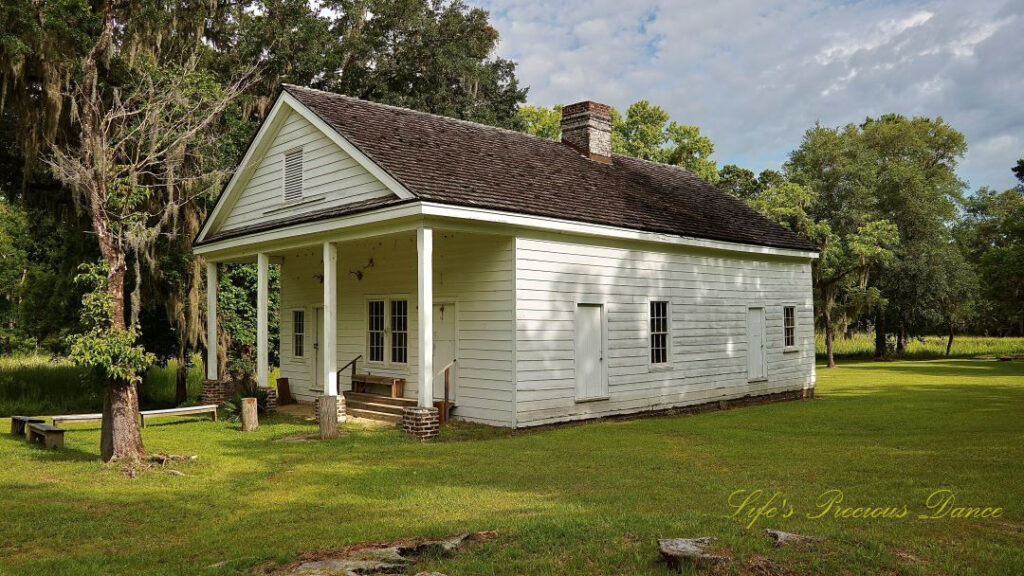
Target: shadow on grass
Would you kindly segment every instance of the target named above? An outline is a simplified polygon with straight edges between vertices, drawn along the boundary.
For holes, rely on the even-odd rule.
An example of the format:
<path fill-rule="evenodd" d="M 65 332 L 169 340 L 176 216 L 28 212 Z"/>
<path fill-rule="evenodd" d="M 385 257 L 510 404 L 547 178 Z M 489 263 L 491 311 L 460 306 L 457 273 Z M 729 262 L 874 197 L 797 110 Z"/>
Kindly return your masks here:
<path fill-rule="evenodd" d="M 4 434 L 3 439 L 4 443 L 11 446 L 12 448 L 16 445 L 25 446 L 31 449 L 26 452 L 35 460 L 51 462 L 56 461 L 99 461 L 99 453 L 88 452 L 75 448 L 66 446 L 62 449 L 58 450 L 52 450 L 46 449 L 44 444 L 40 442 L 34 443 L 29 443 L 24 436 L 17 436 L 9 434 Z"/>

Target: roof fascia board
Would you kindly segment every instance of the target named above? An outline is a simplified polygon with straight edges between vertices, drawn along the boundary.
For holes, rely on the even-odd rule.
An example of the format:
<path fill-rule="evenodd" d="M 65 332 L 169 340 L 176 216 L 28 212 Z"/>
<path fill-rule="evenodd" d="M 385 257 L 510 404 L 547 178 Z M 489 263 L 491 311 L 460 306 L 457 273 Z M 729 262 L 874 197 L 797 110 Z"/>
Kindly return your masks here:
<path fill-rule="evenodd" d="M 527 215 L 470 207 L 462 207 L 426 202 L 421 202 L 422 214 L 426 217 L 448 218 L 477 221 L 516 227 L 535 229 L 579 235 L 648 242 L 698 248 L 754 254 L 811 259 L 818 259 L 818 253 L 809 251 L 730 242 L 641 231 L 610 226 L 584 223 L 547 217 Z"/>
<path fill-rule="evenodd" d="M 404 201 L 416 198 L 414 194 L 362 151 L 354 144 L 342 135 L 333 127 L 326 122 L 315 112 L 285 90 L 281 96 L 288 105 L 328 137 L 347 154 L 380 181 L 391 191 Z"/>
<path fill-rule="evenodd" d="M 343 231 L 358 226 L 379 225 L 391 220 L 412 218 L 421 222 L 424 218 L 456 220 L 485 224 L 487 226 L 470 225 L 462 228 L 467 231 L 496 232 L 493 225 L 540 230 L 573 235 L 598 237 L 740 253 L 806 259 L 819 258 L 816 252 L 671 235 L 543 217 L 476 208 L 462 207 L 426 202 L 417 202 L 326 220 L 295 225 L 197 246 L 193 252 L 213 260 L 250 253 L 270 245 L 278 249 L 308 245 L 317 237 Z"/>

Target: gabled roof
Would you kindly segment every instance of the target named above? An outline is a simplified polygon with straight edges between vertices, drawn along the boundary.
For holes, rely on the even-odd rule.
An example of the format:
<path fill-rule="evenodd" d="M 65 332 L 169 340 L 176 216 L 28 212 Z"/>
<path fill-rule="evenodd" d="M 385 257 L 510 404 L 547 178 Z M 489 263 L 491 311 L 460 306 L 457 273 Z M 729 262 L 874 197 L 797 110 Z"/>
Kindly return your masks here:
<path fill-rule="evenodd" d="M 560 143 L 516 132 L 286 84 L 284 89 L 346 138 L 422 200 L 579 221 L 644 231 L 784 248 L 817 251 L 814 245 L 682 168 L 615 155 L 611 164 L 595 163 Z"/>
<path fill-rule="evenodd" d="M 813 244 L 682 168 L 615 155 L 610 165 L 589 160 L 564 144 L 508 130 L 377 103 L 285 83 L 284 90 L 420 200 L 450 205 L 472 207 L 650 232 L 805 251 L 818 251 Z M 285 221 L 260 224 L 262 229 L 339 216 L 333 212 L 304 214 Z M 257 230 L 239 229 L 206 238 L 203 243 L 250 233 Z"/>

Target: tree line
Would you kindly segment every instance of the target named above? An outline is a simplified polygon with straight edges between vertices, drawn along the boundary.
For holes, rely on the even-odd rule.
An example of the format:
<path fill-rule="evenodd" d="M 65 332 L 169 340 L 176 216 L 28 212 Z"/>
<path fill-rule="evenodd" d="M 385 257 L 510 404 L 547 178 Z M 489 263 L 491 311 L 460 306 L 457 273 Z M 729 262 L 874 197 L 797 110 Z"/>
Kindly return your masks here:
<path fill-rule="evenodd" d="M 817 331 L 825 336 L 827 364 L 834 367 L 833 340 L 860 331 L 874 331 L 877 358 L 904 351 L 909 338 L 927 334 L 947 334 L 947 355 L 957 332 L 1003 336 L 1024 334 L 1024 158 L 1011 168 L 1020 184 L 1003 192 L 984 187 L 970 194 L 955 170 L 968 149 L 965 136 L 940 118 L 912 117 L 890 114 L 835 128 L 816 124 L 809 128 L 780 170 L 753 171 L 730 163 L 718 169 L 712 157 L 715 145 L 696 127 L 673 122 L 663 108 L 642 100 L 630 105 L 624 115 L 613 110 L 612 143 L 614 153 L 680 166 L 703 178 L 818 246 L 820 253 L 812 268 Z M 560 107 L 523 106 L 519 113 L 526 132 L 555 141 L 559 138 Z"/>

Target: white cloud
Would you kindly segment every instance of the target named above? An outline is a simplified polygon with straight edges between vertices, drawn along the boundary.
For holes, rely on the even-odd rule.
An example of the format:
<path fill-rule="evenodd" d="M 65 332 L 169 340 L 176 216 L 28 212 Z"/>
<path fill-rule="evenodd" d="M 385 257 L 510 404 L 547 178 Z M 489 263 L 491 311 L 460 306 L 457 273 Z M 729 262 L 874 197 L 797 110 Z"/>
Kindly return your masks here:
<path fill-rule="evenodd" d="M 891 112 L 942 117 L 966 134 L 972 147 L 963 165 L 963 177 L 975 185 L 1009 186 L 1013 179 L 1008 169 L 1023 155 L 1024 131 L 1024 71 L 1018 56 L 1024 53 L 1024 3 L 1017 0 L 926 0 L 910 3 L 875 0 L 840 4 L 823 0 L 738 0 L 731 2 L 686 2 L 663 0 L 566 0 L 555 6 L 535 0 L 471 0 L 492 11 L 491 21 L 502 35 L 500 54 L 517 61 L 520 81 L 530 87 L 529 102 L 548 105 L 586 99 L 598 99 L 621 108 L 643 97 L 668 109 L 675 120 L 698 125 L 716 141 L 718 163 L 738 163 L 756 169 L 777 166 L 816 120 L 830 126 L 861 121 L 867 116 Z"/>

